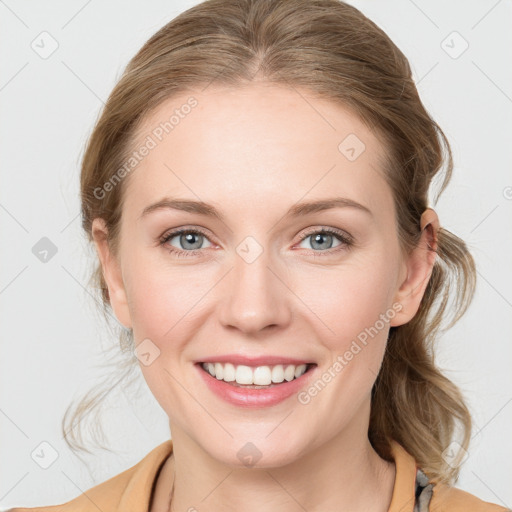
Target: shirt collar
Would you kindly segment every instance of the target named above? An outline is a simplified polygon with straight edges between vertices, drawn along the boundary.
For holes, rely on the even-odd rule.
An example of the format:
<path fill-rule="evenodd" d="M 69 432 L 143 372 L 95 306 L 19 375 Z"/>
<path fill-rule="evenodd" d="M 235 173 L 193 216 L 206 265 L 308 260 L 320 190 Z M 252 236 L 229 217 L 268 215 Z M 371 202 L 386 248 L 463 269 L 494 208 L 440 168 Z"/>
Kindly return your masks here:
<path fill-rule="evenodd" d="M 415 504 L 415 492 L 417 465 L 415 460 L 396 440 L 391 440 L 390 445 L 391 453 L 395 463 L 395 482 L 391 501 L 388 512 L 412 512 Z"/>
<path fill-rule="evenodd" d="M 151 495 L 157 474 L 167 458 L 172 452 L 173 445 L 172 440 L 166 440 L 151 451 L 137 464 L 132 468 L 133 472 L 119 500 L 118 510 L 125 512 L 147 512 Z"/>

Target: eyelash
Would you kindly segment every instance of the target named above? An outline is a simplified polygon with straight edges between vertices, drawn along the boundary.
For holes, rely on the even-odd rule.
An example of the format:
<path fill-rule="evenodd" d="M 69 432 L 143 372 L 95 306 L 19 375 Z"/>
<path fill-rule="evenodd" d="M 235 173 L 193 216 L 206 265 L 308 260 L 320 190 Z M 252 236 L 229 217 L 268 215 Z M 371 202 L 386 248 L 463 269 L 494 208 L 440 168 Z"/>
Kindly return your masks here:
<path fill-rule="evenodd" d="M 341 231 L 332 228 L 322 227 L 322 228 L 311 231 L 305 234 L 300 238 L 299 243 L 314 234 L 326 234 L 335 236 L 343 244 L 333 249 L 322 251 L 313 251 L 314 257 L 322 257 L 331 255 L 337 251 L 350 249 L 354 243 L 353 238 Z M 179 229 L 165 234 L 160 238 L 159 245 L 163 246 L 167 251 L 178 257 L 188 257 L 197 255 L 202 252 L 202 249 L 196 249 L 188 251 L 181 250 L 167 244 L 168 241 L 175 237 L 184 233 L 200 234 L 208 239 L 207 233 L 199 229 Z"/>

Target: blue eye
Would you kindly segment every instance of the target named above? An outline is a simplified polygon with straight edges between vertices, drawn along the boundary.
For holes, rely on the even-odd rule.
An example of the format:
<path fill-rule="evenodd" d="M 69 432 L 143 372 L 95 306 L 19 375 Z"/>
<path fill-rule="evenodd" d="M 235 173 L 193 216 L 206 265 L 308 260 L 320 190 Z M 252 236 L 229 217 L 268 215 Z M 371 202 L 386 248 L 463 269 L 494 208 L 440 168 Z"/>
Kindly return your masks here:
<path fill-rule="evenodd" d="M 166 234 L 160 241 L 160 244 L 166 247 L 169 252 L 174 253 L 178 256 L 184 256 L 195 255 L 199 253 L 204 240 L 208 240 L 205 233 L 198 230 L 186 229 L 181 229 Z M 168 244 L 172 239 L 178 237 L 179 235 L 179 243 L 184 249 Z M 186 250 L 188 246 L 190 250 Z"/>
<path fill-rule="evenodd" d="M 354 243 L 351 237 L 341 231 L 330 228 L 321 228 L 323 229 L 310 232 L 301 237 L 301 243 L 308 238 L 312 238 L 311 245 L 314 249 L 321 249 L 312 252 L 317 253 L 315 256 L 322 256 L 331 254 L 345 248 L 347 249 Z M 333 241 L 334 238 L 341 242 L 331 250 Z M 327 247 L 322 247 L 322 245 L 327 245 Z"/>
<path fill-rule="evenodd" d="M 202 246 L 205 240 L 209 241 L 207 234 L 197 229 L 179 229 L 174 231 L 167 233 L 160 239 L 160 245 L 173 254 L 179 257 L 196 256 L 201 254 L 203 247 Z M 300 240 L 300 243 L 312 236 L 311 246 L 315 257 L 320 256 L 328 256 L 338 251 L 350 248 L 353 244 L 353 240 L 351 236 L 339 230 L 331 228 L 321 228 L 303 235 Z M 172 239 L 179 237 L 178 242 L 181 247 L 177 247 L 169 243 Z M 333 248 L 333 239 L 337 239 L 340 243 Z"/>

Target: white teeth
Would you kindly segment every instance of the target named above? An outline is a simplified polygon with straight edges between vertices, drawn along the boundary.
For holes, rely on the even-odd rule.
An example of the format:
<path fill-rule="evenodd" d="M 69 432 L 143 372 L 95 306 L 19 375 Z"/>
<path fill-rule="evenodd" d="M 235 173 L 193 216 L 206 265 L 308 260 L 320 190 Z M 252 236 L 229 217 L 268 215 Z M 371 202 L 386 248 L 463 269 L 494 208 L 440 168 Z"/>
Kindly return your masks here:
<path fill-rule="evenodd" d="M 284 372 L 284 376 L 285 380 L 289 381 L 293 380 L 295 373 L 295 367 L 290 365 L 291 366 L 287 366 Z"/>
<path fill-rule="evenodd" d="M 248 385 L 254 384 L 253 379 L 253 372 L 251 368 L 247 366 L 242 365 L 238 365 L 236 368 L 235 379 L 237 383 L 242 384 L 250 384 Z"/>
<path fill-rule="evenodd" d="M 231 382 L 236 380 L 235 379 L 236 374 L 234 365 L 230 363 L 226 363 L 224 366 L 223 371 L 223 380 L 227 382 Z"/>
<path fill-rule="evenodd" d="M 277 365 L 272 368 L 271 378 L 273 383 L 280 383 L 284 381 L 284 370 L 282 365 Z"/>
<path fill-rule="evenodd" d="M 261 366 L 254 369 L 253 380 L 253 384 L 258 385 L 267 385 L 272 382 L 271 377 L 271 371 L 270 367 L 266 366 Z"/>
<path fill-rule="evenodd" d="M 297 378 L 303 374 L 304 372 L 301 367 L 302 366 L 297 366 L 295 369 L 293 376 L 296 378 Z M 304 366 L 306 366 L 305 364 Z"/>
<path fill-rule="evenodd" d="M 222 380 L 223 378 L 223 367 L 221 363 L 215 363 L 214 368 L 215 372 L 215 376 L 218 380 Z"/>
<path fill-rule="evenodd" d="M 248 385 L 256 385 L 265 386 L 274 383 L 281 383 L 284 381 L 290 381 L 303 375 L 306 372 L 307 364 L 296 365 L 283 365 L 251 367 L 244 365 L 234 365 L 231 363 L 217 363 L 203 363 L 202 367 L 218 380 L 223 380 L 227 382 L 232 382 L 236 381 L 237 384 Z"/>

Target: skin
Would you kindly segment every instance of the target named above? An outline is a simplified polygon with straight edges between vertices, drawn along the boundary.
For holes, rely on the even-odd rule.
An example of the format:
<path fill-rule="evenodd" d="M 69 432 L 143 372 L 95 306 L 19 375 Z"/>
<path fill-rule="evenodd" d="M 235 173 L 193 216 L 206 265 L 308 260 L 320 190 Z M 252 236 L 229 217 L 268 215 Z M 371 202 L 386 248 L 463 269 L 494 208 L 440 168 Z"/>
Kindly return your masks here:
<path fill-rule="evenodd" d="M 148 337 L 161 353 L 151 364 L 140 366 L 148 386 L 168 416 L 175 450 L 158 477 L 152 512 L 168 510 L 169 491 L 176 477 L 172 510 L 246 511 L 351 510 L 388 511 L 395 478 L 395 465 L 380 458 L 368 441 L 370 394 L 383 358 L 389 327 L 406 323 L 416 314 L 435 261 L 435 253 L 427 250 L 427 243 L 435 250 L 439 223 L 436 213 L 428 208 L 419 220 L 423 231 L 419 247 L 407 256 L 399 249 L 392 193 L 380 170 L 385 148 L 374 133 L 346 108 L 305 92 L 260 82 L 241 88 L 210 87 L 192 92 L 199 104 L 143 160 L 127 179 L 121 224 L 120 249 L 117 257 L 109 250 L 103 219 L 93 221 L 93 235 L 115 314 L 121 323 L 133 329 L 136 345 Z M 193 366 L 193 361 L 218 354 L 283 355 L 317 362 L 320 377 L 360 334 L 395 304 L 401 304 L 401 309 L 307 406 L 293 396 L 276 406 L 246 410 L 225 402 L 210 392 Z M 224 215 L 224 221 L 194 213 L 162 208 L 140 218 L 143 209 L 167 196 L 201 200 L 214 206 Z M 294 203 L 333 197 L 347 197 L 370 208 L 372 216 L 355 208 L 335 208 L 296 218 L 283 217 Z M 166 244 L 184 252 L 200 246 L 200 254 L 177 257 L 157 242 L 173 228 L 202 228 L 208 236 L 187 242 L 176 236 Z M 161 104 L 139 128 L 139 142 L 191 95 L 185 93 Z M 364 153 L 351 162 L 337 147 L 348 134 L 355 134 L 365 145 Z M 235 250 L 248 235 L 257 240 L 264 252 L 249 264 Z M 334 236 L 314 246 L 315 236 L 323 227 L 339 229 L 353 237 L 354 244 L 348 248 Z M 250 440 L 263 455 L 252 468 L 245 467 L 236 454 Z"/>

